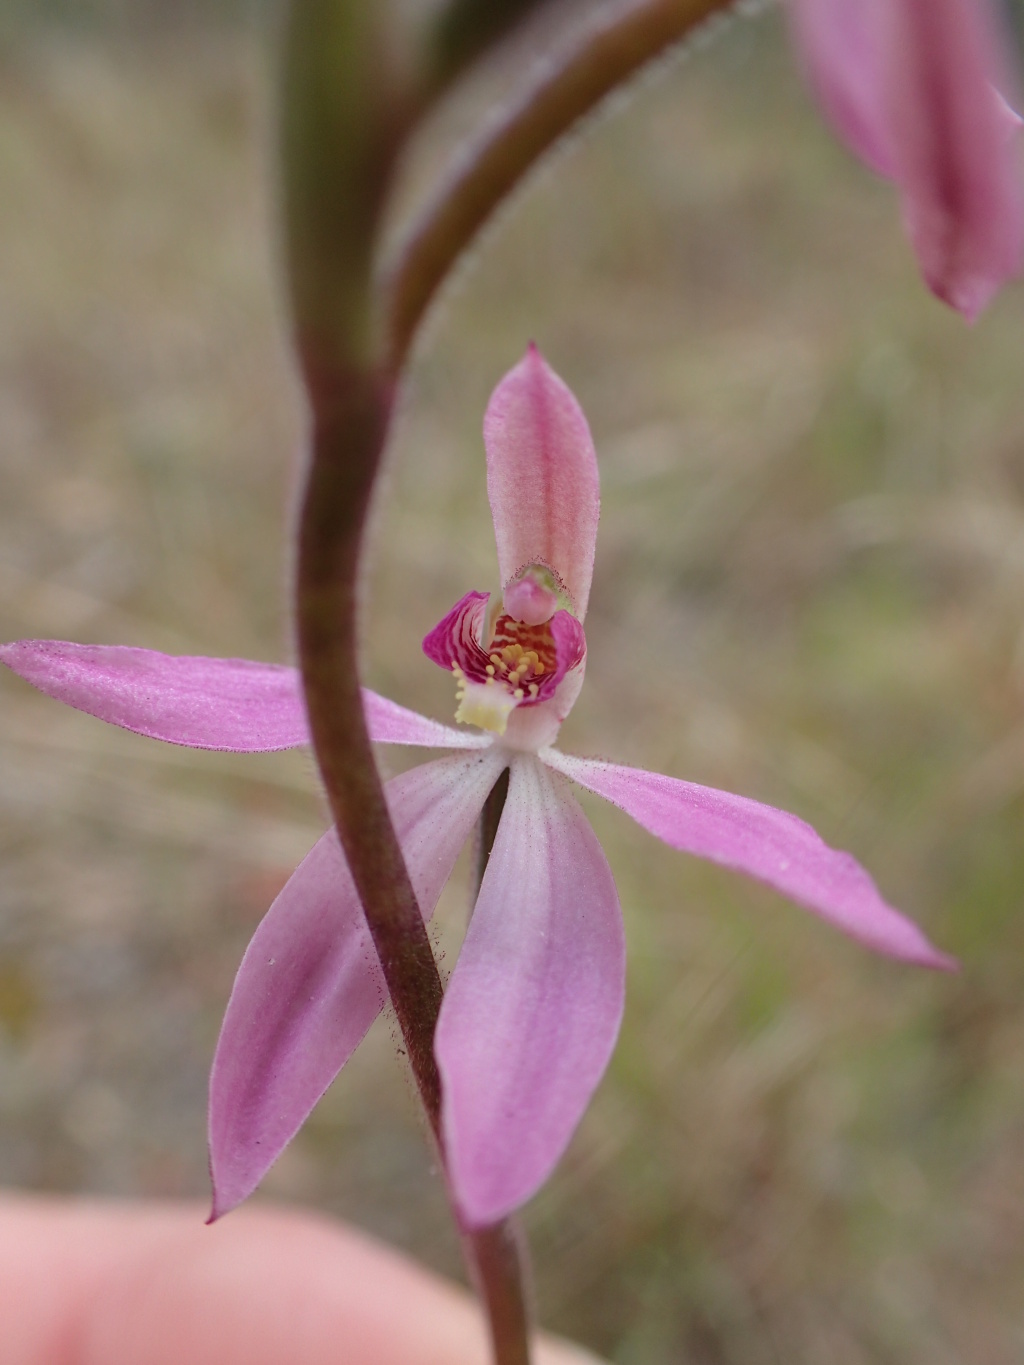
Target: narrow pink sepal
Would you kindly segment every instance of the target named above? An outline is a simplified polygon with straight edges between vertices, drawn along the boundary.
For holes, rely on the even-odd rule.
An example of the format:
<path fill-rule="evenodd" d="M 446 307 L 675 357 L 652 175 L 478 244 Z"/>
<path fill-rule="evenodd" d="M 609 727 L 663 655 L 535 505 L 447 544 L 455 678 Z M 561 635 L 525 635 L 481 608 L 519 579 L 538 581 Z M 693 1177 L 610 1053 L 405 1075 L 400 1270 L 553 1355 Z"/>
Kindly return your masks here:
<path fill-rule="evenodd" d="M 86 645 L 62 641 L 26 640 L 0 646 L 0 661 L 46 695 L 124 729 L 166 742 L 201 749 L 243 752 L 277 751 L 309 743 L 300 676 L 294 668 L 245 660 L 171 655 L 133 647 Z M 482 747 L 490 742 L 488 737 L 449 728 L 363 688 L 364 709 L 371 740 L 379 742 L 454 749 Z"/>
<path fill-rule="evenodd" d="M 579 620 L 585 617 L 592 577 L 599 513 L 599 486 L 596 456 L 587 421 L 574 395 L 531 344 L 523 359 L 500 381 L 490 399 L 484 420 L 488 492 L 494 524 L 502 586 L 507 586 L 521 570 L 532 564 L 543 564 L 557 575 Z"/>
<path fill-rule="evenodd" d="M 210 1080 L 209 1138 L 214 1220 L 247 1198 L 289 1142 L 364 1035 L 387 998 L 385 983 L 357 896 L 334 830 L 323 836 L 286 884 L 256 931 L 239 968 L 216 1049 Z M 505 762 L 493 749 L 482 754 L 450 756 L 415 768 L 387 783 L 388 802 L 422 913 L 429 918 L 462 846 Z"/>
<path fill-rule="evenodd" d="M 298 674 L 293 668 L 244 660 L 169 655 L 145 649 L 43 640 L 26 640 L 0 646 L 0 661 L 48 696 L 130 731 L 172 743 L 202 749 L 254 752 L 285 749 L 309 743 L 308 730 Z"/>
<path fill-rule="evenodd" d="M 991 0 L 789 0 L 793 28 L 811 86 L 837 132 L 870 167 L 898 183 L 905 222 L 928 287 L 973 321 L 1005 281 L 1020 272 L 1024 255 L 1024 186 L 1012 129 L 1014 121 L 1003 96 L 1011 85 L 1000 27 Z"/>
<path fill-rule="evenodd" d="M 546 771 L 533 756 L 513 760 L 508 796 L 469 930 L 443 1003 L 434 1045 L 442 1079 L 444 1144 L 454 1193 L 464 1219 L 471 1227 L 493 1223 L 530 1198 L 556 1165 L 608 1063 L 619 1029 L 624 1001 L 625 953 L 620 907 L 612 877 L 600 845 L 567 785 Z"/>
<path fill-rule="evenodd" d="M 542 758 L 551 767 L 623 809 L 649 831 L 673 847 L 759 879 L 824 918 L 845 933 L 881 954 L 939 970 L 957 970 L 957 961 L 933 948 L 917 926 L 883 900 L 871 878 L 850 854 L 829 848 L 811 827 L 797 817 L 749 799 L 653 773 L 546 750 Z"/>

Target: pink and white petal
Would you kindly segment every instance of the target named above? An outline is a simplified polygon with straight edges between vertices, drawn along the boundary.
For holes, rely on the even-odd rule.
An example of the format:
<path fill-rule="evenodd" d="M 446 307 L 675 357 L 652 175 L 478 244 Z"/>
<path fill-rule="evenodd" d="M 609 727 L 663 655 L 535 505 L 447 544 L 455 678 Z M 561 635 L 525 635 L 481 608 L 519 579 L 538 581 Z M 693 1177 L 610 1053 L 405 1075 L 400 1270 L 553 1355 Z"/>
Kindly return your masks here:
<path fill-rule="evenodd" d="M 454 1193 L 462 1215 L 471 1227 L 492 1223 L 531 1197 L 551 1172 L 566 1147 L 611 1056 L 621 1019 L 624 995 L 625 952 L 621 913 L 612 876 L 598 841 L 567 785 L 550 775 L 532 755 L 513 759 L 508 796 L 473 917 L 441 1010 L 434 1046 L 442 1079 L 444 1142 Z"/>
<path fill-rule="evenodd" d="M 927 283 L 936 294 L 973 321 L 1005 281 L 1020 272 L 1024 255 L 1024 195 L 1019 157 L 1004 99 L 996 92 L 1007 85 L 1002 36 L 990 0 L 890 0 L 889 105 L 897 179 L 901 189 L 905 221 Z"/>
<path fill-rule="evenodd" d="M 299 676 L 293 668 L 244 660 L 169 655 L 145 649 L 43 640 L 24 640 L 0 646 L 0 661 L 45 694 L 124 729 L 172 743 L 203 749 L 251 752 L 286 749 L 308 743 L 308 732 Z"/>
<path fill-rule="evenodd" d="M 502 585 L 506 587 L 519 571 L 532 564 L 543 564 L 557 575 L 570 600 L 575 615 L 581 620 L 585 617 L 592 577 L 599 513 L 599 485 L 596 455 L 587 421 L 574 395 L 531 343 L 523 359 L 498 384 L 490 400 L 484 420 L 488 492 L 493 517 Z"/>
<path fill-rule="evenodd" d="M 247 1197 L 289 1142 L 364 1035 L 386 1000 L 386 987 L 355 889 L 334 830 L 321 838 L 290 879 L 259 926 L 243 958 L 229 1000 L 211 1072 L 209 1112 L 210 1167 L 213 1186 L 212 1219 L 221 1216 Z M 469 756 L 453 755 L 413 769 L 387 783 L 388 802 L 422 912 L 428 918 L 504 762 L 494 751 Z"/>
<path fill-rule="evenodd" d="M 754 877 L 788 896 L 876 952 L 919 965 L 944 970 L 956 970 L 956 961 L 933 947 L 915 924 L 885 902 L 871 878 L 850 854 L 829 848 L 809 825 L 793 815 L 745 798 L 654 773 L 545 750 L 542 756 L 544 763 L 623 809 L 649 831 L 673 847 Z"/>
<path fill-rule="evenodd" d="M 364 708 L 370 739 L 377 742 L 448 749 L 476 749 L 488 747 L 493 741 L 490 735 L 455 729 L 423 716 L 367 689 L 363 689 Z"/>
<path fill-rule="evenodd" d="M 797 0 L 788 0 L 787 7 L 796 48 L 807 80 L 827 120 L 848 148 L 873 171 L 889 179 L 895 178 L 896 166 L 889 121 L 886 82 L 886 37 L 884 8 L 891 0 Z"/>

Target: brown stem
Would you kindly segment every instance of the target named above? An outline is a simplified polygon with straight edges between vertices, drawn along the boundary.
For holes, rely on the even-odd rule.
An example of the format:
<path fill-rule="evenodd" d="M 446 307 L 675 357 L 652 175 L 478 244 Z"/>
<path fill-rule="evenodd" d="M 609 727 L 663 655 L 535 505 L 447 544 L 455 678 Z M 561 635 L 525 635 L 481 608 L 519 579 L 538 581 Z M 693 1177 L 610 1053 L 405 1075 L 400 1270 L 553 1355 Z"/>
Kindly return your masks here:
<path fill-rule="evenodd" d="M 385 6 L 358 0 L 290 0 L 286 10 L 286 57 L 282 117 L 286 247 L 299 362 L 312 413 L 311 455 L 300 519 L 296 595 L 299 652 L 312 739 L 333 815 L 379 958 L 430 1126 L 440 1144 L 440 1088 L 432 1041 L 442 997 L 439 974 L 385 800 L 365 725 L 358 676 L 357 587 L 363 528 L 391 418 L 393 393 L 413 335 L 438 284 L 495 205 L 556 138 L 606 93 L 725 0 L 629 0 L 586 31 L 586 40 L 547 67 L 471 150 L 419 220 L 391 277 L 383 361 L 374 340 L 370 262 L 395 159 L 416 105 L 388 59 Z M 513 1226 L 506 1223 L 465 1234 L 468 1258 L 490 1319 L 495 1365 L 530 1365 L 524 1271 Z M 491 841 L 498 821 L 489 802 Z"/>
<path fill-rule="evenodd" d="M 404 82 L 393 52 L 389 9 L 355 0 L 290 0 L 285 11 L 281 130 L 286 255 L 298 361 L 312 413 L 311 452 L 299 524 L 296 600 L 298 646 L 313 745 L 339 835 L 363 906 L 431 1127 L 439 1132 L 440 1091 L 431 1039 L 441 997 L 441 985 L 427 934 L 390 820 L 366 730 L 358 683 L 357 588 L 363 527 L 391 416 L 394 384 L 374 363 L 371 338 L 370 262 L 382 205 L 410 115 Z"/>
<path fill-rule="evenodd" d="M 297 606 L 299 649 L 312 737 L 335 823 L 364 909 L 421 1098 L 434 1136 L 440 1140 L 440 1085 L 433 1053 L 433 1034 L 443 993 L 430 942 L 389 816 L 365 724 L 359 687 L 356 589 L 362 529 L 387 429 L 391 397 L 384 385 L 355 373 L 311 388 L 314 412 L 312 453 L 300 524 Z"/>
<path fill-rule="evenodd" d="M 440 1083 L 432 1047 L 442 996 L 440 978 L 425 927 L 391 822 L 366 730 L 357 674 L 356 574 L 366 510 L 386 435 L 391 404 L 389 388 L 355 372 L 345 377 L 318 375 L 306 364 L 314 416 L 311 462 L 301 516 L 297 604 L 299 647 L 312 737 L 332 812 L 381 964 L 414 1077 L 435 1139 L 443 1153 L 440 1125 Z M 467 1262 L 487 1314 L 496 1365 L 530 1365 L 529 1328 L 524 1260 L 517 1231 L 508 1221 L 463 1234 Z M 493 809 L 493 792 L 484 810 Z"/>
<path fill-rule="evenodd" d="M 432 1043 L 443 992 L 432 949 L 393 827 L 367 733 L 359 687 L 357 589 L 363 530 L 393 408 L 394 377 L 375 363 L 370 327 L 370 262 L 383 202 L 410 105 L 404 90 L 388 88 L 393 71 L 378 10 L 361 0 L 292 0 L 286 13 L 282 132 L 285 237 L 297 356 L 311 411 L 310 458 L 300 516 L 296 592 L 298 646 L 312 739 L 334 820 L 359 895 L 430 1127 L 441 1149 L 440 1084 Z M 488 1314 L 496 1365 L 529 1365 L 523 1280 L 511 1231 L 501 1226 L 464 1237 L 469 1266 Z"/>
<path fill-rule="evenodd" d="M 437 94 L 453 81 L 474 58 L 499 42 L 503 36 L 523 21 L 534 10 L 551 0 L 448 0 L 448 5 L 436 16 L 430 32 L 425 57 L 425 86 L 428 94 Z"/>
<path fill-rule="evenodd" d="M 531 1296 L 526 1276 L 527 1259 L 522 1238 L 515 1219 L 507 1219 L 498 1224 L 469 1233 L 465 1238 L 469 1248 L 467 1259 L 473 1267 L 477 1290 L 485 1305 L 495 1346 L 496 1365 L 531 1365 L 529 1308 Z"/>
<path fill-rule="evenodd" d="M 403 236 L 398 250 L 385 267 L 381 289 L 384 300 L 384 330 L 390 367 L 400 369 L 430 301 L 458 258 L 498 204 L 567 130 L 638 70 L 713 14 L 730 6 L 734 0 L 617 0 L 600 8 L 566 38 L 561 49 L 538 60 L 524 85 L 496 112 L 473 141 L 460 150 L 456 163 Z"/>
<path fill-rule="evenodd" d="M 510 770 L 505 768 L 486 799 L 481 815 L 475 851 L 473 903 L 479 893 L 508 793 L 510 777 Z"/>

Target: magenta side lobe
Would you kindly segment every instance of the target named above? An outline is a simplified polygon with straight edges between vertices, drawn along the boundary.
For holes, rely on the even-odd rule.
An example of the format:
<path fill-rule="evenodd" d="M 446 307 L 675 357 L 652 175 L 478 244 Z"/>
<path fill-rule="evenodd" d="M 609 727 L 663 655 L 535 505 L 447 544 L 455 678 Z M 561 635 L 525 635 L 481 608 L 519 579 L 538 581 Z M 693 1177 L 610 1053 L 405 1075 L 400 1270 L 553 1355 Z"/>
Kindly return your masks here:
<path fill-rule="evenodd" d="M 956 969 L 956 961 L 934 949 L 916 925 L 885 902 L 867 873 L 850 854 L 830 849 L 809 825 L 793 815 L 742 797 L 640 770 L 570 756 L 548 749 L 543 762 L 620 807 L 651 832 L 671 846 L 759 879 L 795 900 L 868 947 L 883 954 L 923 966 L 946 970 Z"/>
<path fill-rule="evenodd" d="M 480 643 L 485 629 L 489 594 L 477 591 L 470 591 L 464 595 L 424 638 L 422 648 L 428 658 L 443 669 L 451 670 L 454 664 L 469 671 L 471 676 L 484 672 L 488 659 Z"/>
<path fill-rule="evenodd" d="M 268 911 L 245 953 L 229 1001 L 211 1072 L 209 1116 L 210 1167 L 214 1190 L 213 1217 L 220 1217 L 249 1195 L 301 1125 L 370 1026 L 386 999 L 386 988 L 358 898 L 333 830 L 314 846 Z M 411 770 L 387 783 L 388 802 L 422 912 L 428 918 L 504 761 L 493 749 L 479 754 L 450 756 Z"/>
<path fill-rule="evenodd" d="M 475 682 L 487 683 L 490 660 L 489 650 L 497 646 L 493 643 L 484 649 L 480 642 L 487 623 L 488 594 L 471 590 L 451 610 L 424 638 L 422 648 L 427 657 L 448 671 L 456 664 L 468 679 Z M 569 612 L 561 608 L 543 625 L 530 628 L 499 615 L 496 625 L 500 631 L 512 631 L 526 647 L 538 643 L 537 635 L 545 635 L 554 662 L 540 678 L 535 695 L 528 696 L 520 705 L 528 706 L 550 700 L 567 674 L 582 663 L 586 654 L 586 641 L 582 624 Z M 503 680 L 499 670 L 496 685 Z"/>
<path fill-rule="evenodd" d="M 613 880 L 599 843 L 566 783 L 546 771 L 532 755 L 513 758 L 509 793 L 469 930 L 442 1006 L 435 1046 L 443 1087 L 443 1132 L 451 1180 L 461 1213 L 472 1227 L 494 1222 L 528 1199 L 547 1178 L 564 1150 L 608 1062 L 620 1025 L 624 995 L 625 951 L 620 908 Z"/>

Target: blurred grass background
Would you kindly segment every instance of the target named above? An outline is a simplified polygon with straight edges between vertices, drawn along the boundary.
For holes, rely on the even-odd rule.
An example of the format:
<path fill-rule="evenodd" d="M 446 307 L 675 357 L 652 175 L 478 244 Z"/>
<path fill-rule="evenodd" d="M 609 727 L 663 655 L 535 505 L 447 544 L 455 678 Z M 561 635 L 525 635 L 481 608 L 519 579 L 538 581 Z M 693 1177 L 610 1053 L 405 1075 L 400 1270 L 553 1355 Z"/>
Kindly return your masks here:
<path fill-rule="evenodd" d="M 585 800 L 619 881 L 631 951 L 627 1021 L 610 1073 L 556 1178 L 527 1210 L 543 1320 L 627 1365 L 1009 1364 L 1024 1359 L 1024 415 L 1020 362 L 1024 293 L 1011 287 L 973 331 L 925 294 L 901 234 L 894 197 L 836 147 L 800 90 L 776 15 L 745 20 L 643 89 L 533 181 L 475 253 L 420 347 L 377 516 L 366 620 L 367 680 L 400 701 L 448 719 L 452 684 L 419 654 L 420 637 L 467 588 L 496 586 L 479 425 L 489 389 L 533 337 L 581 398 L 598 441 L 604 498 L 585 691 L 562 736 L 566 747 L 723 786 L 796 811 L 868 864 L 885 892 L 965 962 L 961 977 L 936 978 L 876 961 L 768 891 L 665 850 L 610 808 Z M 0 638 L 47 635 L 278 660 L 287 657 L 288 534 L 302 415 L 286 352 L 273 228 L 267 32 L 237 9 L 149 4 L 10 5 L 0 23 Z M 202 1197 L 206 1070 L 238 957 L 264 909 L 325 822 L 309 756 L 196 755 L 123 734 L 47 701 L 9 675 L 0 682 L 0 1182 L 36 1189 Z M 350 1217 L 449 1273 L 459 1255 L 387 1020 L 381 1021 L 266 1183 L 266 1192 Z M 438 949 L 451 962 L 467 910 L 464 868 L 441 903 Z"/>

